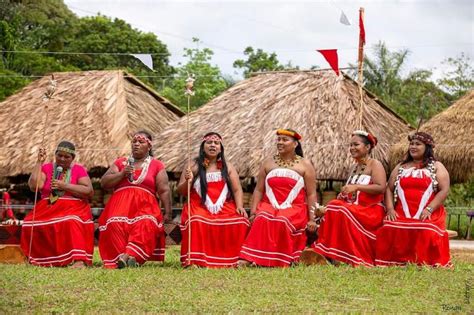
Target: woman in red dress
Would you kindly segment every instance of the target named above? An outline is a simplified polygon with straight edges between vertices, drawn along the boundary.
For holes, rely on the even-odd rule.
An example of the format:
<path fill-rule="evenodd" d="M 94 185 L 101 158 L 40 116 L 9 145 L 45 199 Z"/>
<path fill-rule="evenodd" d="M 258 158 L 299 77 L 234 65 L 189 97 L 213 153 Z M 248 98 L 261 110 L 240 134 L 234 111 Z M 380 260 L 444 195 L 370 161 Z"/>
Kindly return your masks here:
<path fill-rule="evenodd" d="M 402 265 L 409 263 L 441 267 L 448 267 L 452 266 L 450 259 L 448 234 L 445 227 L 446 212 L 442 204 L 448 195 L 450 183 L 449 175 L 443 164 L 435 160 L 433 152 L 434 142 L 429 134 L 422 132 L 417 132 L 409 137 L 409 148 L 405 160 L 396 166 L 391 175 L 385 198 L 387 213 L 383 227 L 378 230 L 376 245 L 376 264 L 381 266 Z"/>
<path fill-rule="evenodd" d="M 132 156 L 128 158 L 124 157 L 117 159 L 101 179 L 101 184 L 104 189 L 115 189 L 99 219 L 99 228 L 100 232 L 99 245 L 100 254 L 106 268 L 114 268 L 135 267 L 144 263 L 149 260 L 164 261 L 165 241 L 165 236 L 163 224 L 163 220 L 168 221 L 171 216 L 171 200 L 167 174 L 163 163 L 153 158 L 151 153 L 152 141 L 151 135 L 144 131 L 138 131 L 132 139 Z M 165 218 L 163 218 L 157 199 L 158 195 L 165 209 Z"/>
<path fill-rule="evenodd" d="M 361 130 L 353 132 L 350 144 L 350 152 L 356 163 L 352 169 L 351 174 L 337 199 L 330 202 L 327 206 L 318 233 L 318 238 L 311 246 L 316 253 L 333 261 L 343 262 L 355 266 L 374 266 L 376 231 L 381 227 L 385 213 L 383 202 L 384 193 L 386 186 L 386 175 L 383 165 L 377 160 L 368 157 L 370 153 L 377 143 L 377 139 L 373 135 Z M 316 259 L 317 261 L 326 263 L 325 259 Z"/>
<path fill-rule="evenodd" d="M 183 170 L 177 190 L 183 195 L 187 195 L 188 183 L 192 184 L 190 199 L 190 221 L 187 203 L 183 208 L 181 219 L 182 242 L 181 247 L 181 261 L 183 266 L 195 265 L 205 267 L 232 267 L 236 266 L 242 243 L 246 236 L 250 225 L 243 204 L 243 194 L 238 174 L 233 165 L 225 160 L 222 138 L 218 133 L 212 132 L 205 135 L 200 146 L 199 155 L 194 161 L 191 167 Z M 191 233 L 191 240 L 189 243 L 189 233 Z M 189 223 L 191 227 L 189 232 Z"/>
<path fill-rule="evenodd" d="M 46 154 L 44 149 L 40 149 L 37 163 L 28 181 L 29 186 L 32 191 L 36 191 L 36 186 L 41 192 L 41 199 L 32 211 L 26 216 L 22 227 L 21 242 L 22 249 L 31 264 L 42 266 L 66 266 L 70 265 L 74 268 L 81 268 L 92 263 L 94 240 L 94 228 L 91 211 L 87 199 L 93 196 L 92 184 L 85 168 L 79 164 L 73 163 L 75 156 L 75 147 L 73 143 L 66 141 L 60 141 L 55 153 L 55 162 L 42 164 L 45 160 Z"/>
<path fill-rule="evenodd" d="M 278 154 L 264 160 L 259 172 L 252 202 L 250 220 L 253 221 L 251 229 L 242 247 L 240 254 L 239 266 L 254 265 L 272 267 L 286 267 L 298 262 L 302 251 L 306 244 L 306 228 L 313 232 L 317 229 L 313 218 L 313 213 L 309 211 L 308 204 L 314 204 L 316 200 L 315 177 L 315 171 L 310 161 L 303 158 L 303 153 L 300 142 L 301 136 L 293 130 L 280 128 L 277 132 L 277 144 Z"/>

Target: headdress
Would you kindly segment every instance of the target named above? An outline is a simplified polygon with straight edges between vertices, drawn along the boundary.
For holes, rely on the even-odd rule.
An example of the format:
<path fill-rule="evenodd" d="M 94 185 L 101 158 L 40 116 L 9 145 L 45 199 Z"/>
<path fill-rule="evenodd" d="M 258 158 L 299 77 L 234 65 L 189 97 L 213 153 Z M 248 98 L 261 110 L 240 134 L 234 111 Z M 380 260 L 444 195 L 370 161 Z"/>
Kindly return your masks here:
<path fill-rule="evenodd" d="M 289 136 L 297 140 L 301 140 L 302 139 L 301 135 L 296 132 L 296 131 L 289 129 L 278 129 L 276 133 L 278 135 L 284 135 Z"/>
<path fill-rule="evenodd" d="M 373 148 L 377 145 L 378 141 L 378 139 L 373 135 L 365 131 L 361 130 L 357 130 L 353 132 L 352 135 L 364 136 L 367 137 L 368 141 L 369 141 L 372 148 Z"/>
<path fill-rule="evenodd" d="M 152 143 L 150 139 L 143 135 L 139 133 L 137 134 L 135 134 L 132 141 L 136 140 L 141 141 L 143 141 L 149 144 L 151 148 L 152 144 Z"/>
<path fill-rule="evenodd" d="M 414 140 L 418 140 L 422 142 L 426 145 L 430 145 L 433 147 L 435 147 L 435 143 L 432 137 L 432 136 L 427 133 L 418 131 L 412 134 L 408 135 L 408 140 L 410 141 Z"/>

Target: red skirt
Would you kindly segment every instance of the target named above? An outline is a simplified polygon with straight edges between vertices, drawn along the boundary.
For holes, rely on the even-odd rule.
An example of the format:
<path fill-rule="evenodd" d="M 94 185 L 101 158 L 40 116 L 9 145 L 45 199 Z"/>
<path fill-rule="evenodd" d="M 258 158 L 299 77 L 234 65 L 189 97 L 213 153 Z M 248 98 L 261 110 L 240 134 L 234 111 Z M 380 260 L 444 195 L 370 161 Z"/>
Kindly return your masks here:
<path fill-rule="evenodd" d="M 138 263 L 142 264 L 148 261 L 164 261 L 165 247 L 165 236 L 162 215 L 156 197 L 143 188 L 135 187 L 127 187 L 116 190 L 112 195 L 99 219 L 99 229 L 100 233 L 99 242 L 99 249 L 100 255 L 106 268 L 117 268 L 116 262 L 121 254 L 127 254 L 136 258 Z"/>
<path fill-rule="evenodd" d="M 183 266 L 194 265 L 216 268 L 236 266 L 243 241 L 245 240 L 250 224 L 247 219 L 237 214 L 235 202 L 229 201 L 225 202 L 221 210 L 216 214 L 211 213 L 195 198 L 191 200 L 191 250 L 188 258 L 189 231 L 188 208 L 187 203 L 183 208 L 180 227 L 182 235 L 181 254 L 181 262 Z"/>
<path fill-rule="evenodd" d="M 421 265 L 427 265 L 435 267 L 451 267 L 449 244 L 449 238 L 445 228 L 445 212 L 444 207 L 441 207 L 432 213 L 431 220 L 421 221 L 417 219 L 413 219 L 404 217 L 403 211 L 397 211 L 398 217 L 396 221 L 385 221 L 383 227 L 379 229 L 377 233 L 376 252 L 376 264 L 380 266 L 403 265 L 410 263 Z"/>
<path fill-rule="evenodd" d="M 376 231 L 382 224 L 385 211 L 382 205 L 376 204 L 369 206 L 354 205 L 341 200 L 333 200 L 327 205 L 324 217 L 318 232 L 318 238 L 316 242 L 312 244 L 312 248 L 321 255 L 355 266 L 361 265 L 369 267 L 374 265 L 375 253 Z"/>
<path fill-rule="evenodd" d="M 276 209 L 269 203 L 265 201 L 261 201 L 257 208 L 257 214 L 247 238 L 242 246 L 240 254 L 241 258 L 254 263 L 260 266 L 273 267 L 286 267 L 298 262 L 302 251 L 306 245 L 306 235 L 305 230 L 308 219 L 306 206 L 302 205 L 280 210 Z"/>
<path fill-rule="evenodd" d="M 66 266 L 75 261 L 82 261 L 88 265 L 92 264 L 93 251 L 94 247 L 94 225 L 92 219 L 91 210 L 89 204 L 83 200 L 68 198 L 60 198 L 54 204 L 50 204 L 48 199 L 44 199 L 37 203 L 35 210 L 28 213 L 24 220 L 21 237 L 21 247 L 26 257 L 28 257 L 31 264 L 41 266 Z M 33 212 L 35 212 L 34 222 L 33 220 Z M 31 241 L 31 253 L 30 250 L 30 239 Z"/>

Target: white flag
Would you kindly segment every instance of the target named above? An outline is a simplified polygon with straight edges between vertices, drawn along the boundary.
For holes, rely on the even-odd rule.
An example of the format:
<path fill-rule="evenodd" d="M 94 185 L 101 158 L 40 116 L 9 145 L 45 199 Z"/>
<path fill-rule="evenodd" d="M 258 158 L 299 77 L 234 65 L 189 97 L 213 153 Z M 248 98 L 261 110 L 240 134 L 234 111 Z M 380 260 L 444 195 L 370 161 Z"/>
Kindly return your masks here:
<path fill-rule="evenodd" d="M 153 71 L 153 63 L 152 58 L 150 54 L 130 54 L 133 56 L 138 59 L 146 66 Z"/>
<path fill-rule="evenodd" d="M 342 23 L 342 24 L 350 26 L 351 24 L 350 20 L 347 17 L 343 11 L 341 9 L 340 23 Z"/>

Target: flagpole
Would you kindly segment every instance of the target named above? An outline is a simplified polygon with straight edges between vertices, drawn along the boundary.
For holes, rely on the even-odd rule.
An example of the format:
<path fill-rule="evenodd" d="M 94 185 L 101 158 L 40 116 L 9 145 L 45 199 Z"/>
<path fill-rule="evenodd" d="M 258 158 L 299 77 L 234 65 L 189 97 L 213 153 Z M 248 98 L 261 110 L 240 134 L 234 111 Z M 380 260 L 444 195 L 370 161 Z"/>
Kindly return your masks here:
<path fill-rule="evenodd" d="M 187 144 L 187 153 L 188 161 L 187 159 L 188 169 L 192 168 L 191 167 L 191 152 L 190 126 L 189 118 L 190 110 L 190 100 L 192 95 L 194 95 L 193 86 L 194 80 L 192 74 L 187 77 L 186 83 L 186 88 L 185 93 L 187 96 L 187 117 L 186 122 Z M 187 262 L 187 266 L 191 266 L 191 261 L 190 257 L 191 249 L 191 204 L 190 200 L 191 188 L 191 182 L 189 179 L 187 182 L 187 197 L 188 219 L 188 245 Z"/>
<path fill-rule="evenodd" d="M 363 130 L 363 112 L 364 108 L 363 97 L 363 68 L 364 50 L 365 40 L 364 17 L 364 9 L 362 6 L 359 11 L 359 27 L 360 31 L 359 36 L 358 62 L 358 76 L 359 98 L 359 129 Z"/>

